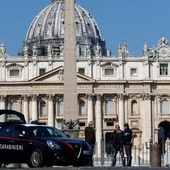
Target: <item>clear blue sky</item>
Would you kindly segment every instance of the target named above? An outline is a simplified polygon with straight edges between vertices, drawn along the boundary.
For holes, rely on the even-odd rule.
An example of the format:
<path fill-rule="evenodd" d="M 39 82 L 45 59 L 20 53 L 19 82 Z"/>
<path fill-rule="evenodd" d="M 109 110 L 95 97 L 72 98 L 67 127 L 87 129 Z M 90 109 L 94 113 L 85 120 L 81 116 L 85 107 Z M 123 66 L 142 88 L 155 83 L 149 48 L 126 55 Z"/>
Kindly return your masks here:
<path fill-rule="evenodd" d="M 113 55 L 117 55 L 117 46 L 121 43 L 126 42 L 128 46 L 129 51 L 131 55 L 142 55 L 143 46 L 146 42 L 151 47 L 156 46 L 160 38 L 164 36 L 170 43 L 170 0 L 77 0 L 76 2 L 84 8 L 90 12 L 97 22 L 102 34 L 102 36 L 106 41 L 107 48 L 111 50 Z M 2 43 L 2 39 L 6 46 L 8 54 L 14 56 L 21 51 L 23 42 L 25 38 L 28 28 L 34 17 L 43 9 L 50 4 L 52 0 L 0 0 L 0 40 Z"/>

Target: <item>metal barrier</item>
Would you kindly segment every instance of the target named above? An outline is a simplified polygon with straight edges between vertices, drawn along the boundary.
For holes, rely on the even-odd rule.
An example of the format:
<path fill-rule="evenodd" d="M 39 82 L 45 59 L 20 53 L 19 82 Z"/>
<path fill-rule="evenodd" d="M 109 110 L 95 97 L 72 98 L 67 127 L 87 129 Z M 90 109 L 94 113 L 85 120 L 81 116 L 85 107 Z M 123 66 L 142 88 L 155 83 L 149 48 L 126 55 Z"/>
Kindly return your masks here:
<path fill-rule="evenodd" d="M 132 166 L 151 166 L 151 159 L 152 149 L 151 151 L 152 146 L 146 146 L 146 143 L 139 146 L 133 146 L 132 149 Z M 111 166 L 112 160 L 112 147 L 109 145 L 105 145 L 104 141 L 102 140 L 100 145 L 98 146 L 101 146 L 101 154 L 99 155 L 96 154 L 98 153 L 94 153 L 93 159 L 94 161 L 94 165 L 97 166 Z M 164 145 L 164 151 L 162 151 L 161 156 L 161 166 L 163 166 L 170 167 L 170 140 L 168 139 L 167 139 Z M 119 154 L 118 152 L 116 166 L 122 166 L 121 158 Z M 96 148 L 98 145 L 99 144 L 96 144 Z M 126 158 L 126 155 L 125 156 Z"/>

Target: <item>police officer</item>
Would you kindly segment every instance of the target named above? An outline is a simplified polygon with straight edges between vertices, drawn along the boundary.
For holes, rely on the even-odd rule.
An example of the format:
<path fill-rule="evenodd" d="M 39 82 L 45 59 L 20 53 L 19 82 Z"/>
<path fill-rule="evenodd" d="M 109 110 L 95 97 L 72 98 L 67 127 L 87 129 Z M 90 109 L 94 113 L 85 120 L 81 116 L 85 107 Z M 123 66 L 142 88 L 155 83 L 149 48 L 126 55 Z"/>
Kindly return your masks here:
<path fill-rule="evenodd" d="M 93 155 L 95 143 L 95 136 L 94 123 L 95 122 L 91 121 L 87 124 L 89 125 L 85 128 L 84 134 L 85 132 L 85 141 L 90 145 L 92 154 L 90 160 L 89 159 L 89 164 L 86 166 L 94 166 L 93 163 Z"/>
<path fill-rule="evenodd" d="M 132 137 L 132 131 L 129 127 L 129 125 L 130 124 L 126 123 L 124 125 L 124 143 L 125 153 L 127 157 L 127 161 L 126 166 L 131 166 L 132 156 L 132 141 L 131 143 Z"/>
<path fill-rule="evenodd" d="M 112 155 L 113 153 L 112 157 L 113 155 L 112 159 L 112 163 L 111 166 L 115 166 L 116 162 L 116 157 L 118 152 L 119 152 L 121 157 L 123 167 L 124 165 L 125 167 L 125 162 L 124 151 L 123 144 L 124 134 L 122 130 L 121 130 L 119 125 L 117 123 L 115 126 L 115 129 L 110 136 L 110 142 L 112 146 Z"/>

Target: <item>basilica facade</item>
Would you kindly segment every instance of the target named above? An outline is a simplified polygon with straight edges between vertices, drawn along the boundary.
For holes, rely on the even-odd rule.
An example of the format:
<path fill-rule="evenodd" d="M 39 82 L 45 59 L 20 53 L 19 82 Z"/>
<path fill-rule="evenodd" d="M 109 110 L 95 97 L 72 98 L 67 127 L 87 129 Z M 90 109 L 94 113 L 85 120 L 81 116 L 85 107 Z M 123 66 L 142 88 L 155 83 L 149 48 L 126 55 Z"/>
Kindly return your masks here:
<path fill-rule="evenodd" d="M 103 138 L 107 146 L 109 134 L 113 131 L 115 124 L 119 124 L 123 130 L 123 123 L 129 123 L 133 133 L 133 144 L 139 147 L 151 139 L 156 142 L 163 136 L 165 139 L 169 137 L 170 127 L 170 47 L 166 38 L 162 37 L 153 49 L 149 48 L 147 44 L 144 44 L 142 56 L 134 56 L 129 53 L 127 43 L 120 44 L 117 49 L 117 55 L 113 56 L 109 50 L 107 49 L 99 28 L 95 20 L 88 11 L 75 3 L 76 44 L 77 86 L 77 92 L 78 106 L 77 117 L 79 124 L 79 138 L 84 140 L 84 130 L 90 120 L 95 121 L 96 141 L 98 144 L 96 151 L 100 153 L 100 142 Z M 28 29 L 22 51 L 15 57 L 9 55 L 4 43 L 1 43 L 0 50 L 0 109 L 12 109 L 22 112 L 25 116 L 27 122 L 29 123 L 33 120 L 37 120 L 42 123 L 62 129 L 65 116 L 63 111 L 64 105 L 63 89 L 64 83 L 64 13 L 65 5 L 64 0 L 53 0 L 51 4 L 38 13 L 30 25 Z"/>

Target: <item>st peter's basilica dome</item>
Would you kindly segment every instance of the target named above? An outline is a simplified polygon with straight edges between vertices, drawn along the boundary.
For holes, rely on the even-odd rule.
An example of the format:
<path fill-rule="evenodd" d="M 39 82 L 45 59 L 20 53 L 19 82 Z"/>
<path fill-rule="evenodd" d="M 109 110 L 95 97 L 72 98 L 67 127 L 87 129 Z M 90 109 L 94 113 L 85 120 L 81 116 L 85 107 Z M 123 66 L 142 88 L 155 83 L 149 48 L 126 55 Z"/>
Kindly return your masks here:
<path fill-rule="evenodd" d="M 33 20 L 28 30 L 24 44 L 24 48 L 25 47 L 26 45 L 29 52 L 29 56 L 33 55 L 35 47 L 37 52 L 36 53 L 37 56 L 44 55 L 48 55 L 47 49 L 49 45 L 51 46 L 53 53 L 54 56 L 58 56 L 61 55 L 61 50 L 64 45 L 64 22 L 65 4 L 64 0 L 52 0 L 52 3 L 41 11 Z M 86 55 L 87 45 L 90 49 L 90 55 L 92 56 L 97 55 L 95 51 L 97 46 L 100 46 L 103 55 L 107 54 L 106 53 L 105 41 L 102 39 L 100 31 L 98 26 L 95 20 L 88 11 L 83 8 L 77 4 L 75 4 L 75 16 L 76 32 L 77 50 L 76 52 L 77 56 L 84 56 Z M 23 56 L 24 54 L 24 49 L 23 47 Z"/>

